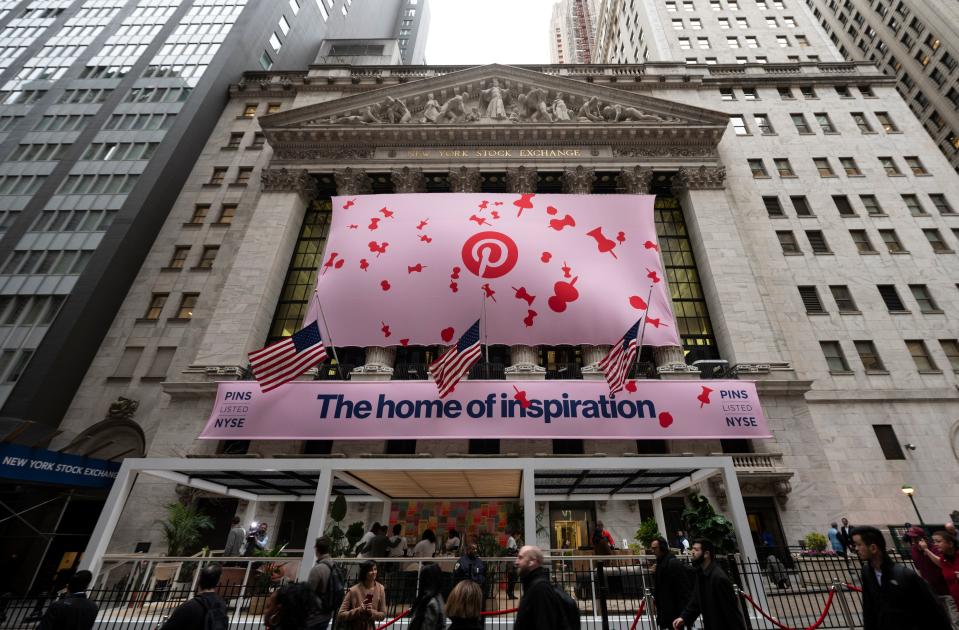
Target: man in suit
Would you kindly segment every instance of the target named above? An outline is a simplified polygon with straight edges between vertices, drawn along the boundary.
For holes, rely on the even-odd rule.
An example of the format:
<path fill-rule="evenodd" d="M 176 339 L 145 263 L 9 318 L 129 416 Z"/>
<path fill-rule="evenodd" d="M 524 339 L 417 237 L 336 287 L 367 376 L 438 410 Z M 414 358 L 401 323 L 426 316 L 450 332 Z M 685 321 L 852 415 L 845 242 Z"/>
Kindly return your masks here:
<path fill-rule="evenodd" d="M 246 534 L 245 530 L 240 524 L 240 518 L 235 516 L 232 520 L 230 530 L 224 548 L 223 557 L 238 557 L 242 555 L 242 547 Z"/>
<path fill-rule="evenodd" d="M 852 545 L 852 533 L 853 527 L 851 527 L 847 518 L 843 517 L 841 520 L 842 525 L 841 526 L 838 533 L 840 542 L 847 551 Z"/>
<path fill-rule="evenodd" d="M 85 570 L 74 573 L 67 586 L 68 594 L 63 598 L 55 602 L 49 607 L 41 620 L 37 630 L 91 630 L 94 625 L 98 611 L 97 605 L 86 597 L 86 590 L 92 580 L 92 572 Z"/>
<path fill-rule="evenodd" d="M 673 620 L 680 616 L 691 594 L 692 573 L 685 564 L 674 556 L 665 538 L 660 537 L 652 540 L 651 547 L 656 560 L 653 572 L 657 627 L 661 629 L 668 629 L 672 627 Z"/>

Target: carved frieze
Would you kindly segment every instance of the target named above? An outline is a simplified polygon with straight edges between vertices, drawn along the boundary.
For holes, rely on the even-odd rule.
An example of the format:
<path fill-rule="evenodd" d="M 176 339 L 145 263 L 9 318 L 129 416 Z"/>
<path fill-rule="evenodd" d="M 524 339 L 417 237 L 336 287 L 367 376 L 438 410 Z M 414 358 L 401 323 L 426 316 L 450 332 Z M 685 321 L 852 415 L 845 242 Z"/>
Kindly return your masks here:
<path fill-rule="evenodd" d="M 714 157 L 719 154 L 714 146 L 693 146 L 674 144 L 667 145 L 613 146 L 612 151 L 614 156 L 621 157 L 641 158 L 660 157 Z"/>
<path fill-rule="evenodd" d="M 697 167 L 681 167 L 673 178 L 672 187 L 674 191 L 687 190 L 708 190 L 725 189 L 726 167 L 702 166 Z"/>
<path fill-rule="evenodd" d="M 636 166 L 631 168 L 623 169 L 616 178 L 617 186 L 621 188 L 625 193 L 632 194 L 648 194 L 654 175 L 653 169 L 646 167 Z"/>
<path fill-rule="evenodd" d="M 352 195 L 367 194 L 372 192 L 372 182 L 365 170 L 348 167 L 343 169 L 338 169 L 334 171 L 334 178 L 336 185 L 338 195 Z"/>
<path fill-rule="evenodd" d="M 282 160 L 295 160 L 312 161 L 324 159 L 341 160 L 355 160 L 372 159 L 375 154 L 375 149 L 366 147 L 345 147 L 341 146 L 319 147 L 281 147 L 274 152 L 274 158 Z"/>
<path fill-rule="evenodd" d="M 450 170 L 448 177 L 450 185 L 451 192 L 481 192 L 482 177 L 478 168 L 467 168 L 466 166 Z"/>
<path fill-rule="evenodd" d="M 261 185 L 263 192 L 294 192 L 300 194 L 306 199 L 312 199 L 315 195 L 315 182 L 306 170 L 300 169 L 272 168 L 264 168 L 261 174 Z"/>

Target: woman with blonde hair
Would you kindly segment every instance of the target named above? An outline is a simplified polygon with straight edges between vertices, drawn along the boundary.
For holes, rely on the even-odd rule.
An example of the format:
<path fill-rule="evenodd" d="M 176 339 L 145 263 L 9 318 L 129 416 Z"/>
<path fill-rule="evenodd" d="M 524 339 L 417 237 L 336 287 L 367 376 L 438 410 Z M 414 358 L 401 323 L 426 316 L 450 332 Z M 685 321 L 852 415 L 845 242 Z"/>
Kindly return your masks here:
<path fill-rule="evenodd" d="M 452 623 L 447 630 L 480 630 L 484 627 L 481 615 L 483 604 L 483 592 L 482 587 L 472 580 L 462 580 L 456 584 L 448 598 L 445 613 Z"/>

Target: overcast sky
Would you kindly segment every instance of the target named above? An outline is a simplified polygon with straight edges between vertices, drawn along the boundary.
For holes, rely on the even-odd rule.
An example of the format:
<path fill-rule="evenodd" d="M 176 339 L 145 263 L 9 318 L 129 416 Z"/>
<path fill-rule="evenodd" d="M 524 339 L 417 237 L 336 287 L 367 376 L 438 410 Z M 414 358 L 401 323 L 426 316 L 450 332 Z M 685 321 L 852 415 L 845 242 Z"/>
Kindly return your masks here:
<path fill-rule="evenodd" d="M 456 65 L 498 63 L 511 64 L 528 64 L 549 63 L 548 33 L 553 0 L 428 0 L 431 16 L 426 52 L 426 63 L 439 65 L 448 64 Z"/>

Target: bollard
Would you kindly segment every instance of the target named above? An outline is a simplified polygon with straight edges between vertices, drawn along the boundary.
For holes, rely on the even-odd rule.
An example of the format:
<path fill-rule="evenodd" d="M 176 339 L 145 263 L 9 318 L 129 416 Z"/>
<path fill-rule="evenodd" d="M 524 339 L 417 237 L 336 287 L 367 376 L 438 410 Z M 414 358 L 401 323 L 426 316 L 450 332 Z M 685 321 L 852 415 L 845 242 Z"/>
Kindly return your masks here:
<path fill-rule="evenodd" d="M 837 592 L 836 594 L 846 627 L 850 630 L 856 630 L 857 627 L 854 623 L 854 621 L 846 599 L 845 587 L 843 583 L 838 580 L 834 580 L 832 586 Z"/>

